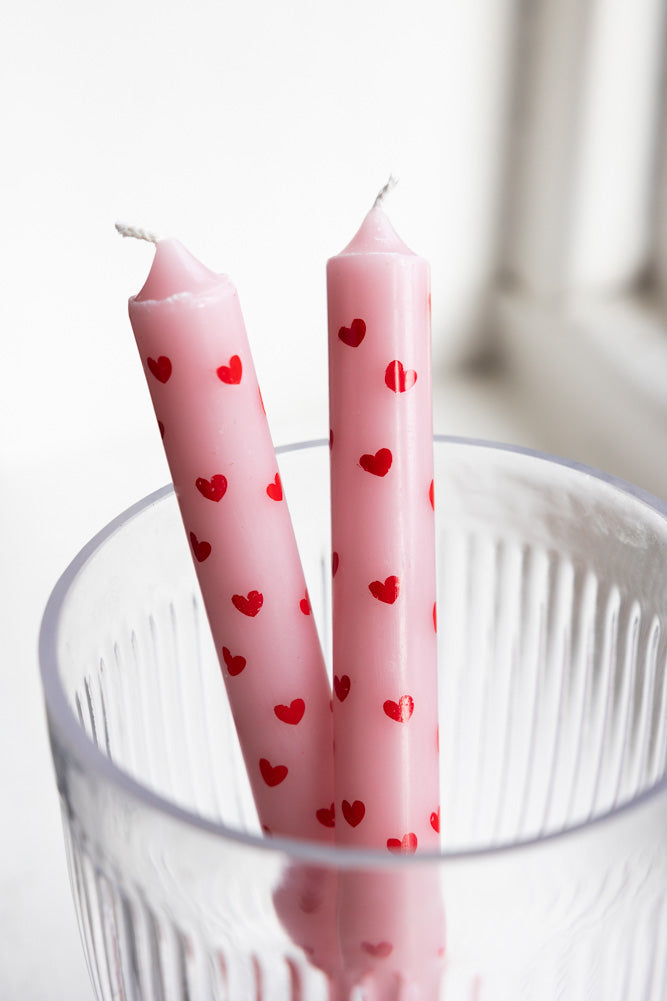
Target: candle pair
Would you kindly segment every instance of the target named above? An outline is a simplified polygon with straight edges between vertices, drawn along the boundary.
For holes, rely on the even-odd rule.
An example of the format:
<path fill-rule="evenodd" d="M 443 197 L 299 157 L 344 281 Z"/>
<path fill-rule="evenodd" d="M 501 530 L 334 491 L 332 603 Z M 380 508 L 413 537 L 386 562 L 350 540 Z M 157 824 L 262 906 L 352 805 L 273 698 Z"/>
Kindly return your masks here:
<path fill-rule="evenodd" d="M 174 240 L 158 241 L 151 271 L 141 292 L 130 300 L 130 318 L 144 367 L 262 827 L 270 833 L 411 854 L 439 847 L 439 811 L 429 269 L 396 235 L 378 199 L 346 250 L 328 262 L 333 609 L 333 685 L 330 689 L 235 288 L 227 277 L 211 273 Z M 420 888 L 370 877 L 374 886 L 354 879 L 335 887 L 344 978 L 352 983 L 366 970 L 406 970 L 407 958 L 397 930 Z M 434 918 L 431 953 L 442 952 L 440 925 Z"/>

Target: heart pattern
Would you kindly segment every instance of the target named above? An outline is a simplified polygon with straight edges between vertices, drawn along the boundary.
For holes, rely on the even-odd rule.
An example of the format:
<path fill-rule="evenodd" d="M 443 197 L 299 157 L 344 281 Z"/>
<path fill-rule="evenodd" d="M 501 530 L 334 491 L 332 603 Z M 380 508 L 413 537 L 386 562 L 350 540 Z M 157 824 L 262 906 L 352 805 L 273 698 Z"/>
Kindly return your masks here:
<path fill-rule="evenodd" d="M 267 786 L 274 787 L 283 782 L 287 776 L 288 772 L 288 768 L 284 764 L 279 764 L 274 766 L 265 758 L 261 758 L 259 762 L 260 773 Z"/>
<path fill-rule="evenodd" d="M 410 719 L 414 710 L 414 699 L 409 695 L 402 695 L 398 702 L 390 700 L 385 701 L 383 705 L 384 713 L 391 719 L 401 723 L 406 722 Z"/>
<path fill-rule="evenodd" d="M 407 855 L 436 845 L 439 824 L 437 758 L 431 737 L 435 727 L 435 699 L 415 666 L 435 656 L 436 646 L 431 627 L 436 628 L 435 583 L 430 591 L 431 567 L 421 557 L 429 547 L 404 545 L 415 525 L 415 538 L 427 538 L 432 529 L 434 508 L 433 466 L 420 438 L 427 425 L 426 404 L 430 405 L 427 331 L 409 331 L 406 339 L 372 289 L 368 291 L 370 311 L 366 312 L 366 289 L 356 301 L 340 294 L 333 287 L 330 333 L 330 441 L 332 481 L 338 483 L 334 498 L 331 568 L 334 615 L 334 670 L 332 679 L 336 746 L 345 743 L 342 771 L 337 777 L 337 839 L 346 844 L 384 846 L 391 852 Z M 427 790 L 425 807 L 403 797 L 392 765 L 400 759 L 412 781 Z M 370 956 L 388 955 L 393 945 L 368 931 L 356 941 Z M 358 755 L 373 754 L 373 777 L 363 769 L 364 781 L 354 773 Z M 425 741 L 431 760 L 412 762 L 412 740 Z M 387 811 L 376 808 L 383 789 L 393 789 L 396 801 Z M 354 791 L 360 799 L 342 799 L 340 795 Z M 423 300 L 419 321 L 428 324 Z M 393 637 L 400 637 L 401 650 L 392 647 Z M 369 628 L 379 632 L 368 638 Z"/>
<path fill-rule="evenodd" d="M 335 828 L 335 809 L 333 801 L 328 808 L 321 808 L 316 811 L 316 820 L 324 826 L 328 828 Z"/>
<path fill-rule="evenodd" d="M 334 676 L 333 683 L 334 691 L 336 696 L 340 702 L 344 702 L 350 692 L 351 684 L 351 678 L 347 675 L 343 675 L 341 676 Z"/>
<path fill-rule="evenodd" d="M 361 944 L 361 948 L 369 955 L 375 958 L 386 958 L 393 952 L 393 945 L 386 941 L 381 941 L 377 943 L 372 943 L 364 940 Z"/>
<path fill-rule="evenodd" d="M 276 473 L 273 481 L 266 488 L 267 495 L 274 501 L 281 501 L 283 498 L 283 493 L 281 481 L 279 473 Z"/>
<path fill-rule="evenodd" d="M 336 821 L 332 790 L 324 779 L 318 788 L 308 777 L 311 759 L 322 760 L 331 747 L 331 691 L 328 687 L 309 597 L 296 550 L 282 544 L 281 536 L 290 532 L 279 465 L 260 459 L 271 454 L 269 434 L 263 437 L 266 410 L 244 339 L 227 340 L 232 324 L 221 335 L 212 361 L 195 341 L 170 340 L 173 330 L 155 331 L 166 338 L 147 349 L 139 342 L 145 377 L 158 406 L 155 418 L 166 449 L 191 551 L 207 603 L 212 586 L 217 607 L 212 624 L 222 674 L 236 722 L 242 730 L 242 746 L 249 765 L 262 831 L 283 834 L 304 822 L 304 835 L 328 840 Z M 273 694 L 262 675 L 266 670 L 284 678 L 284 689 Z M 363 320 L 350 324 L 350 343 L 360 343 L 366 333 Z M 241 435 L 241 449 L 236 452 L 235 435 L 226 432 L 231 421 Z M 280 643 L 266 631 L 285 624 Z M 249 568 L 236 577 L 238 561 Z M 227 539 L 247 531 L 247 538 Z M 285 584 L 296 578 L 296 588 Z"/>
<path fill-rule="evenodd" d="M 243 368 L 241 360 L 238 355 L 232 355 L 228 365 L 222 365 L 215 370 L 218 377 L 223 383 L 231 385 L 236 385 L 240 384 L 242 378 Z"/>
<path fill-rule="evenodd" d="M 246 658 L 240 655 L 233 655 L 227 646 L 223 646 L 222 651 L 223 659 L 229 674 L 232 677 L 238 676 L 243 671 L 246 666 Z"/>
<path fill-rule="evenodd" d="M 218 502 L 224 497 L 228 485 L 226 477 L 222 474 L 214 474 L 210 480 L 202 477 L 198 477 L 195 482 L 195 486 L 202 496 L 211 501 Z"/>
<path fill-rule="evenodd" d="M 147 366 L 152 375 L 161 383 L 166 383 L 172 375 L 172 363 L 168 356 L 161 355 L 156 359 L 149 357 L 147 359 Z"/>
<path fill-rule="evenodd" d="M 413 370 L 405 370 L 403 364 L 398 360 L 394 360 L 389 363 L 385 371 L 385 383 L 389 389 L 397 393 L 403 393 L 410 389 L 417 382 L 417 372 Z"/>
<path fill-rule="evenodd" d="M 277 718 L 282 722 L 292 725 L 297 725 L 303 717 L 305 710 L 305 701 L 300 698 L 295 698 L 289 705 L 279 704 L 274 707 L 274 712 Z"/>
<path fill-rule="evenodd" d="M 341 326 L 338 332 L 338 336 L 341 341 L 348 346 L 356 348 L 360 345 L 364 338 L 366 333 L 366 324 L 364 320 L 359 318 L 355 318 L 349 327 Z"/>
<path fill-rule="evenodd" d="M 403 835 L 401 839 L 391 838 L 387 839 L 387 847 L 392 853 L 413 854 L 416 852 L 418 845 L 417 835 L 411 832 Z"/>
<path fill-rule="evenodd" d="M 373 378 L 373 384 L 387 406 L 400 408 L 411 407 L 413 402 L 392 401 L 413 389 L 419 381 L 419 386 L 410 396 L 410 401 L 419 399 L 424 373 L 408 368 L 404 361 L 398 358 L 387 361 L 386 356 Z M 361 454 L 362 442 L 354 455 L 358 466 L 366 473 L 382 481 L 386 478 L 389 491 L 397 476 L 404 476 L 404 470 L 392 448 L 384 445 L 375 451 Z M 373 347 L 370 336 L 366 348 L 356 354 L 345 349 L 358 349 L 369 333 L 365 319 L 356 316 L 345 326 L 338 327 L 338 338 L 343 344 L 341 357 L 347 359 L 346 364 L 354 364 L 350 359 L 357 358 L 365 362 Z M 280 786 L 287 778 L 289 771 L 287 764 L 271 762 L 290 760 L 268 746 L 262 749 L 270 757 L 255 757 L 263 783 L 270 788 Z M 308 693 L 305 698 L 294 698 L 288 703 L 269 704 L 268 711 L 289 730 L 297 728 L 306 714 Z M 398 573 L 389 575 L 385 579 L 372 580 L 367 586 L 374 599 L 388 606 L 394 605 L 399 597 L 401 586 L 399 575 L 403 572 L 399 563 L 395 562 Z M 251 369 L 245 372 L 240 352 L 231 355 L 227 362 L 215 368 L 216 378 L 226 386 L 239 386 L 253 374 Z M 209 477 L 199 476 L 195 481 L 195 487 L 201 497 L 214 503 L 220 502 L 228 491 L 228 478 L 219 471 Z M 398 724 L 406 724 L 413 716 L 415 704 L 412 695 L 403 694 L 395 701 L 390 698 L 383 702 L 384 716 Z M 246 593 L 233 593 L 230 598 L 236 610 L 247 618 L 256 618 L 264 605 L 264 596 L 260 590 L 251 590 Z M 218 557 L 218 548 L 214 549 L 217 537 L 209 533 L 213 529 L 207 529 L 211 541 L 200 539 L 194 531 L 188 532 L 193 556 L 200 565 L 211 558 L 212 565 Z M 350 800 L 343 799 L 340 803 L 340 811 L 345 822 L 350 828 L 357 828 L 367 815 L 367 804 L 359 799 Z M 146 359 L 146 368 L 152 378 L 163 384 L 168 383 L 174 373 L 172 361 L 166 354 Z M 334 699 L 343 704 L 351 695 L 350 704 L 363 689 L 352 684 L 354 676 L 350 667 L 351 678 L 349 674 L 334 675 L 333 682 Z M 243 674 L 247 666 L 246 656 L 232 652 L 232 648 L 222 646 L 222 665 L 230 679 Z M 411 853 L 417 851 L 417 835 L 410 831 L 401 836 L 386 838 L 387 849 L 392 852 Z M 285 500 L 280 473 L 276 471 L 271 483 L 261 478 L 258 485 L 260 497 L 263 490 L 273 503 Z M 393 951 L 391 942 L 370 940 L 361 943 L 362 949 L 370 956 L 383 959 Z M 336 823 L 336 808 L 332 801 L 329 807 L 312 808 L 318 824 L 325 828 L 334 828 Z M 345 561 L 343 574 L 345 587 L 355 571 L 355 562 L 341 549 L 340 553 Z M 334 455 L 347 446 L 345 434 L 338 440 L 334 449 L 334 428 L 331 428 L 329 443 Z M 299 600 L 299 611 L 306 616 L 313 615 L 307 590 Z M 438 833 L 440 829 L 440 807 L 429 815 L 431 828 Z M 382 840 L 391 832 L 413 826 L 410 820 L 391 825 Z M 331 571 L 335 577 L 340 565 L 339 552 L 335 550 L 332 554 Z M 434 486 L 431 480 L 428 490 L 429 504 L 434 508 Z M 253 399 L 254 411 L 257 415 L 257 402 L 265 410 L 258 386 L 258 397 Z M 376 491 L 373 496 L 380 496 L 385 487 L 379 484 L 365 489 Z M 178 384 L 181 373 L 180 358 L 174 356 Z M 174 434 L 173 416 L 167 411 L 166 416 L 170 431 Z M 385 728 L 388 734 L 397 734 L 401 729 L 390 724 Z M 241 648 L 252 658 L 252 648 L 242 640 Z M 406 596 L 399 606 L 401 610 L 411 597 L 406 590 Z M 433 626 L 437 628 L 435 603 L 433 609 Z M 233 500 L 236 500 L 236 480 L 233 480 Z M 159 421 L 160 433 L 164 438 L 164 424 Z M 370 814 L 363 831 L 371 827 Z M 372 813 L 370 800 L 367 795 L 368 809 Z M 243 393 L 232 394 L 243 400 Z M 212 377 L 212 371 L 209 367 L 207 379 Z M 370 482 L 363 476 L 359 482 Z M 274 727 L 273 732 L 286 733 Z M 401 353 L 401 348 L 396 348 L 396 353 Z M 248 679 L 255 672 L 248 672 Z M 192 521 L 197 524 L 196 514 Z M 376 336 L 373 328 L 370 335 Z M 358 791 L 365 795 L 363 788 Z"/>
<path fill-rule="evenodd" d="M 364 803 L 359 800 L 355 800 L 351 803 L 346 800 L 342 800 L 342 810 L 343 816 L 347 823 L 352 827 L 357 827 L 364 818 L 366 809 Z"/>
<path fill-rule="evenodd" d="M 387 448 L 381 448 L 374 454 L 364 454 L 360 457 L 359 462 L 360 466 L 366 471 L 379 477 L 384 477 L 388 472 L 391 467 L 393 459 L 391 450 Z"/>
<path fill-rule="evenodd" d="M 245 615 L 251 617 L 255 617 L 263 606 L 263 597 L 262 593 L 256 590 L 251 590 L 246 596 L 238 594 L 232 595 L 232 602 L 237 609 Z"/>
<path fill-rule="evenodd" d="M 369 589 L 374 598 L 380 601 L 388 604 L 392 604 L 397 600 L 400 589 L 400 585 L 399 578 L 395 575 L 391 575 L 383 581 L 375 580 L 369 584 Z"/>
<path fill-rule="evenodd" d="M 196 559 L 200 563 L 204 561 L 210 556 L 212 549 L 211 544 L 205 540 L 199 541 L 195 533 L 191 531 L 189 535 L 193 553 Z"/>

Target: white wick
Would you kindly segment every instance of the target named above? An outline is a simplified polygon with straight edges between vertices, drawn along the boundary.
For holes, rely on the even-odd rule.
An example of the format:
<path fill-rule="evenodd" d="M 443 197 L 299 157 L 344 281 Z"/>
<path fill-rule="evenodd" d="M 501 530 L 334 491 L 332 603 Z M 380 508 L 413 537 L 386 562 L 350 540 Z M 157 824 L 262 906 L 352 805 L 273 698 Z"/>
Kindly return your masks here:
<path fill-rule="evenodd" d="M 373 204 L 373 208 L 379 207 L 388 193 L 397 185 L 398 181 L 392 174 L 379 192 Z"/>
<path fill-rule="evenodd" d="M 153 233 L 144 229 L 126 225 L 122 223 L 116 222 L 115 227 L 120 236 L 138 239 L 156 244 L 158 241 L 158 237 Z"/>

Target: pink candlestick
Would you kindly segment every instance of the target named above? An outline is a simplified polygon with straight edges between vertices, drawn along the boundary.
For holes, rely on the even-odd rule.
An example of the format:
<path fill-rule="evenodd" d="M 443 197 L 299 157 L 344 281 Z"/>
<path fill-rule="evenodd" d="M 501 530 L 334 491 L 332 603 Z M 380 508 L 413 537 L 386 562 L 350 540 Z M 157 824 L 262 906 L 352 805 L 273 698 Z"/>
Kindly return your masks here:
<path fill-rule="evenodd" d="M 340 844 L 370 847 L 401 855 L 440 849 L 438 744 L 429 271 L 427 263 L 409 250 L 396 234 L 377 200 L 350 244 L 327 264 L 329 339 L 333 579 L 333 624 L 336 839 Z M 436 997 L 444 954 L 444 920 L 439 892 L 426 868 L 411 872 L 344 874 L 339 881 L 338 923 L 343 963 L 339 997 L 347 997 L 355 983 L 365 985 L 364 997 L 377 1001 Z"/>
<path fill-rule="evenodd" d="M 322 654 L 248 343 L 236 289 L 228 278 L 209 271 L 175 240 L 158 241 L 154 261 L 143 289 L 129 301 L 130 318 L 145 372 L 238 733 L 261 824 L 269 833 L 321 840 L 332 840 L 330 806 L 333 799 L 331 697 Z"/>
<path fill-rule="evenodd" d="M 337 815 L 336 838 L 340 843 L 384 848 L 390 852 L 411 852 L 439 847 L 439 807 L 432 426 L 430 344 L 429 267 L 398 238 L 380 205 L 375 205 L 346 249 L 328 262 L 332 522 L 335 775 Z"/>

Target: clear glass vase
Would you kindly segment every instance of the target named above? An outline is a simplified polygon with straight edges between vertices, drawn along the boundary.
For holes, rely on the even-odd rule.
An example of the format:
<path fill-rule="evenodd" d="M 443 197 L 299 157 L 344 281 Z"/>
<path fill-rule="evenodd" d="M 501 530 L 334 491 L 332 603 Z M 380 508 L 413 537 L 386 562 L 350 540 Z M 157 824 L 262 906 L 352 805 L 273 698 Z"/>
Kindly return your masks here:
<path fill-rule="evenodd" d="M 73 894 L 92 982 L 99 1001 L 423 1001 L 665 1001 L 667 983 L 667 506 L 591 470 L 514 448 L 438 437 L 435 442 L 442 846 L 440 854 L 405 856 L 356 851 L 262 836 L 173 492 L 166 487 L 126 511 L 87 545 L 57 583 L 45 613 L 40 642 L 42 676 Z M 324 651 L 330 648 L 330 585 L 328 451 L 326 443 L 308 443 L 277 450 Z M 366 969 L 340 968 L 346 920 L 337 911 L 336 886 L 349 879 L 413 889 L 405 919 L 404 967 L 390 967 L 389 941 L 368 941 Z M 446 945 L 422 964 L 435 912 L 443 916 Z"/>

